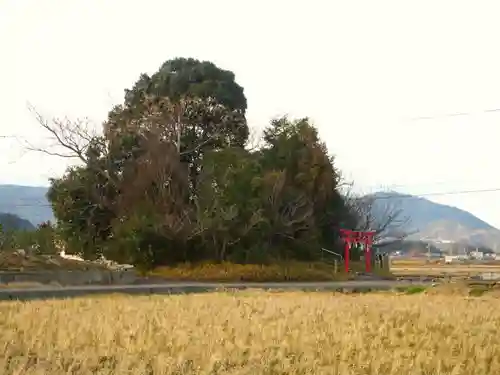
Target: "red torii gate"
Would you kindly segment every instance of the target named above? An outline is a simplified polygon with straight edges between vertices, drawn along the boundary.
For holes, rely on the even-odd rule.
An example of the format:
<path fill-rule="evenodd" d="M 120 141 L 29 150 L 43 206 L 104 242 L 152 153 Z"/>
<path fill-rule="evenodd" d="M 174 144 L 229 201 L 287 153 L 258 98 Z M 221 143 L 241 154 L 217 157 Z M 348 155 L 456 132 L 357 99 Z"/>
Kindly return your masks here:
<path fill-rule="evenodd" d="M 362 244 L 364 245 L 366 272 L 371 272 L 371 256 L 373 241 L 374 236 L 376 232 L 374 231 L 357 231 L 345 229 L 340 229 L 341 236 L 344 242 L 345 246 L 344 264 L 346 273 L 348 273 L 349 269 L 349 265 L 350 249 L 353 244 Z"/>

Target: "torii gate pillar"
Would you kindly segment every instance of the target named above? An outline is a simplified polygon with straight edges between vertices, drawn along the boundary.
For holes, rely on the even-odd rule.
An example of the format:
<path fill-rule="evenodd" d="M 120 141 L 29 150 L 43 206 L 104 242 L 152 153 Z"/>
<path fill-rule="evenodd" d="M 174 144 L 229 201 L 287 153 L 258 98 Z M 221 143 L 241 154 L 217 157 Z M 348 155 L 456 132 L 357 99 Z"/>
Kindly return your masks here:
<path fill-rule="evenodd" d="M 364 248 L 365 268 L 367 273 L 371 272 L 371 260 L 373 240 L 376 231 L 356 231 L 344 229 L 340 229 L 341 236 L 344 242 L 344 260 L 345 272 L 349 273 L 349 268 L 350 250 L 353 244 L 363 244 Z"/>

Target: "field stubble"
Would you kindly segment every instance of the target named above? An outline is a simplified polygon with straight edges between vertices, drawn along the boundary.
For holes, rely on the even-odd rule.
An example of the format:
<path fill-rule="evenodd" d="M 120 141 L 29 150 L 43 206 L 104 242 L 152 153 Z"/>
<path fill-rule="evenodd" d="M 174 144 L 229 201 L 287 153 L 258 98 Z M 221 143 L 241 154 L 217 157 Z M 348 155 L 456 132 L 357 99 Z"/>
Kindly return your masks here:
<path fill-rule="evenodd" d="M 477 263 L 463 264 L 445 264 L 434 262 L 430 263 L 420 260 L 391 261 L 391 273 L 396 276 L 439 276 L 462 277 L 470 277 L 480 275 L 484 273 L 500 273 L 500 262 L 492 262 L 488 264 Z"/>
<path fill-rule="evenodd" d="M 10 302 L 0 304 L 0 374 L 234 374 L 289 374 L 396 375 L 436 374 L 471 375 L 500 374 L 500 301 L 492 297 L 473 298 L 460 295 L 400 295 L 385 293 L 346 295 L 327 293 L 271 293 L 249 291 L 181 296 L 162 296 L 140 297 L 112 296 L 56 301 Z"/>

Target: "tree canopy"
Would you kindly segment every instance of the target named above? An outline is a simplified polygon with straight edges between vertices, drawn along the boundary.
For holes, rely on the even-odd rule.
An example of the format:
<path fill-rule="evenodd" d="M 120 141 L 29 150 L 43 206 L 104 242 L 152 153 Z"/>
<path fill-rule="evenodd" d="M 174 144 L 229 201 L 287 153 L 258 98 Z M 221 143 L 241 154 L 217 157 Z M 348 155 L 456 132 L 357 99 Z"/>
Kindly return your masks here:
<path fill-rule="evenodd" d="M 157 72 L 150 76 L 146 73 L 142 73 L 132 89 L 125 89 L 125 102 L 127 106 L 141 100 L 141 96 L 145 94 L 152 95 L 159 97 L 168 97 L 172 99 L 177 100 L 183 97 L 196 97 L 205 99 L 210 97 L 214 98 L 217 102 L 232 110 L 236 109 L 240 110 L 244 113 L 247 108 L 247 102 L 243 89 L 235 80 L 235 76 L 233 72 L 221 69 L 211 62 L 207 61 L 201 61 L 191 58 L 177 58 L 164 62 Z"/>
<path fill-rule="evenodd" d="M 232 72 L 219 69 L 213 63 L 187 59 L 174 59 L 164 63 L 158 72 L 150 76 L 143 74 L 131 89 L 125 91 L 124 103 L 112 109 L 105 123 L 102 136 L 88 136 L 82 146 L 72 138 L 59 137 L 60 145 L 73 153 L 83 162 L 82 166 L 70 168 L 62 178 L 52 180 L 48 196 L 53 208 L 61 238 L 66 241 L 72 252 L 83 253 L 87 258 L 105 255 L 108 259 L 149 268 L 158 265 L 178 262 L 215 261 L 262 263 L 284 260 L 314 261 L 322 257 L 320 248 L 337 249 L 340 245 L 338 228 L 358 226 L 359 215 L 339 189 L 341 182 L 340 172 L 309 119 L 278 118 L 271 121 L 264 132 L 262 147 L 251 151 L 244 147 L 248 136 L 248 128 L 245 116 L 246 99 Z M 76 135 L 73 129 L 69 123 L 64 134 Z"/>

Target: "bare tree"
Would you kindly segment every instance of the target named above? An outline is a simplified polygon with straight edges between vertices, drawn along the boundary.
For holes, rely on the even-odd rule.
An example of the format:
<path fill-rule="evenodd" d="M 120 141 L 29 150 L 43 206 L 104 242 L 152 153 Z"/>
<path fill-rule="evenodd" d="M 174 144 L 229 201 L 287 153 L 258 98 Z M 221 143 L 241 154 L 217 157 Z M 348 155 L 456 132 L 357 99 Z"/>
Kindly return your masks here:
<path fill-rule="evenodd" d="M 214 98 L 182 98 L 175 102 L 166 97 L 146 96 L 144 100 L 132 106 L 119 105 L 112 110 L 108 120 L 104 125 L 104 134 L 106 139 L 112 140 L 114 136 L 130 131 L 137 135 L 145 137 L 147 133 L 155 132 L 162 140 L 170 142 L 174 144 L 180 156 L 191 154 L 212 143 L 223 142 L 231 145 L 233 135 L 237 135 L 242 132 L 243 138 L 247 129 L 244 114 L 237 110 L 230 110 L 221 104 L 217 103 Z M 34 106 L 28 103 L 28 108 L 42 128 L 47 131 L 52 141 L 52 145 L 41 147 L 27 143 L 28 150 L 40 152 L 53 156 L 78 159 L 85 164 L 88 160 L 87 152 L 92 142 L 96 141 L 100 134 L 90 125 L 88 118 L 72 120 L 55 118 L 49 121 L 36 110 Z M 181 136 L 192 129 L 194 137 L 200 140 L 191 145 L 181 145 Z"/>
<path fill-rule="evenodd" d="M 400 241 L 412 234 L 409 228 L 411 221 L 410 217 L 406 216 L 401 207 L 400 202 L 383 197 L 378 197 L 375 195 L 357 195 L 352 192 L 352 183 L 345 196 L 347 203 L 357 220 L 358 225 L 356 229 L 362 231 L 375 231 L 375 240 L 379 241 L 384 238 L 390 238 L 391 243 L 394 241 Z"/>

